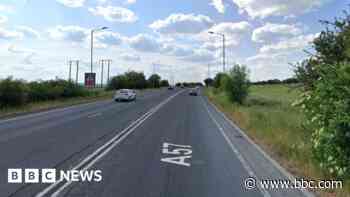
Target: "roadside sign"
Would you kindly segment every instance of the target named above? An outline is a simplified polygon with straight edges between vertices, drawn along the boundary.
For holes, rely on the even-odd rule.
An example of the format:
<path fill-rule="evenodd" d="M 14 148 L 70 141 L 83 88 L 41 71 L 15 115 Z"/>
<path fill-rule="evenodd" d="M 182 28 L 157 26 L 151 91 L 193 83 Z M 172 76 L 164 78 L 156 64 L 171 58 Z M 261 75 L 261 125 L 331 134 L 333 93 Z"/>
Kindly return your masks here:
<path fill-rule="evenodd" d="M 96 73 L 85 73 L 85 87 L 90 88 L 91 88 L 95 87 L 96 79 Z"/>

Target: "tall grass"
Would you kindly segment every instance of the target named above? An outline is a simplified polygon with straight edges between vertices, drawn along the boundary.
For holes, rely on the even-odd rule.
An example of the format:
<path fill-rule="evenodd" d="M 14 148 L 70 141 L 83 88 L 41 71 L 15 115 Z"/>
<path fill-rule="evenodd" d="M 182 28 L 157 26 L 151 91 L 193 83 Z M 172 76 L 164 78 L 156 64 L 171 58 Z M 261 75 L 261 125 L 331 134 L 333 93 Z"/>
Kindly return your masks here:
<path fill-rule="evenodd" d="M 318 166 L 312 156 L 312 147 L 311 143 L 312 133 L 303 126 L 305 119 L 303 114 L 296 108 L 291 105 L 300 93 L 298 89 L 285 85 L 255 85 L 250 88 L 250 93 L 246 101 L 243 105 L 237 105 L 230 102 L 228 96 L 221 92 L 212 88 L 205 89 L 206 94 L 210 100 L 226 114 L 237 124 L 257 143 L 261 146 L 274 158 L 293 174 L 300 177 L 315 179 L 320 179 L 331 178 L 324 174 Z M 350 196 L 350 191 L 338 191 L 337 196 Z M 349 190 L 348 183 L 345 190 Z M 320 194 L 327 196 L 324 192 Z"/>

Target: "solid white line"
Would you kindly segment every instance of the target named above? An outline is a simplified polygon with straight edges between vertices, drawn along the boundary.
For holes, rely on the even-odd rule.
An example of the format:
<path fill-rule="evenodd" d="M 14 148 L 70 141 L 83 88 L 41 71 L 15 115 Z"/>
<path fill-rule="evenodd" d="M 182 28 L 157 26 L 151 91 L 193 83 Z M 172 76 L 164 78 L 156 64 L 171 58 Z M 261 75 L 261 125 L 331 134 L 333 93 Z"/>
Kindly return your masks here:
<path fill-rule="evenodd" d="M 166 99 L 166 100 L 154 107 L 146 113 L 136 120 L 132 122 L 129 126 L 115 136 L 110 140 L 82 160 L 79 164 L 72 168 L 72 170 L 76 170 L 85 164 L 92 158 L 97 155 L 99 155 L 97 157 L 90 162 L 88 164 L 83 170 L 87 169 L 93 165 L 109 152 L 117 145 L 129 135 L 152 115 L 156 112 L 163 106 L 179 94 L 183 92 L 184 91 L 180 91 Z M 52 190 L 54 188 L 60 183 L 63 181 L 57 181 L 46 188 L 35 196 L 38 197 L 42 197 Z M 73 182 L 70 181 L 68 182 L 67 182 L 57 190 L 56 191 L 52 196 L 56 196 L 68 186 Z M 106 148 L 107 146 L 108 148 L 100 153 L 104 148 Z M 118 138 L 122 135 L 123 135 L 119 140 Z M 127 132 L 125 135 L 123 133 Z"/>
<path fill-rule="evenodd" d="M 202 98 L 201 100 L 207 111 L 210 117 L 215 124 L 218 128 L 226 141 L 232 150 L 234 152 L 244 168 L 248 172 L 249 176 L 254 177 L 256 180 L 260 180 L 258 178 L 251 168 L 245 160 L 241 154 L 238 150 L 233 144 L 229 138 L 224 131 L 223 127 L 220 125 L 209 110 L 205 102 L 204 102 Z M 263 188 L 258 184 L 257 185 L 257 186 L 259 190 L 264 196 L 265 197 L 271 197 L 271 196 L 267 190 Z"/>
<path fill-rule="evenodd" d="M 226 115 L 222 112 L 213 104 L 209 102 L 210 105 L 213 106 L 214 109 L 233 127 L 251 144 L 268 160 L 285 176 L 291 181 L 295 181 L 295 177 L 285 169 L 276 161 L 268 155 L 265 151 L 261 149 L 261 147 L 256 144 L 252 139 L 235 124 L 229 119 L 228 119 Z M 303 189 L 298 189 L 307 197 L 314 197 L 314 196 L 310 191 Z"/>

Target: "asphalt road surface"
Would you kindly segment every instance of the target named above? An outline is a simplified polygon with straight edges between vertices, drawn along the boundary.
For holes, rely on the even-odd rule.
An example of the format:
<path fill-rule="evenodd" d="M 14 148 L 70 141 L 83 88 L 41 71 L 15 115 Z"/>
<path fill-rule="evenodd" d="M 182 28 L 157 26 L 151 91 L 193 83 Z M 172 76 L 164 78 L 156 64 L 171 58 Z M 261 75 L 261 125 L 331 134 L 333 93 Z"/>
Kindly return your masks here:
<path fill-rule="evenodd" d="M 111 197 L 241 197 L 280 196 L 284 197 L 307 196 L 311 193 L 295 189 L 285 189 L 271 190 L 260 187 L 249 189 L 245 189 L 245 180 L 250 177 L 260 180 L 265 179 L 287 179 L 288 174 L 271 160 L 255 145 L 233 124 L 229 121 L 212 105 L 202 96 L 188 96 L 188 90 L 183 89 L 173 90 L 162 89 L 142 92 L 138 96 L 137 101 L 117 103 L 113 101 L 104 101 L 87 104 L 40 113 L 27 115 L 7 120 L 0 120 L 0 196 L 39 196 Z M 79 170 L 100 170 L 103 179 L 99 181 L 85 182 L 57 181 L 53 184 L 45 183 L 8 183 L 8 169 L 14 169 L 34 168 L 39 169 L 54 168 L 58 171 L 74 169 Z"/>

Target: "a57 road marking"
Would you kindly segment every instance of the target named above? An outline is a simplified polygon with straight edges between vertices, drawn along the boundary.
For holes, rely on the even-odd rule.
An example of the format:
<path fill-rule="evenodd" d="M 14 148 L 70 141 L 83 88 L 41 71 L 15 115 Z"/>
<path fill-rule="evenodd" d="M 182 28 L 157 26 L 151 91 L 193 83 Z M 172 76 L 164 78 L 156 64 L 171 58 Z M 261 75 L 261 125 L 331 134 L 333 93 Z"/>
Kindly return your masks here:
<path fill-rule="evenodd" d="M 163 154 L 168 155 L 171 157 L 166 157 L 161 159 L 162 162 L 170 163 L 174 164 L 179 165 L 190 167 L 191 165 L 190 163 L 186 162 L 186 159 L 190 159 L 192 156 L 192 147 L 188 145 L 181 145 L 169 143 L 163 143 L 162 152 Z"/>

